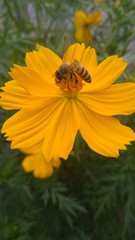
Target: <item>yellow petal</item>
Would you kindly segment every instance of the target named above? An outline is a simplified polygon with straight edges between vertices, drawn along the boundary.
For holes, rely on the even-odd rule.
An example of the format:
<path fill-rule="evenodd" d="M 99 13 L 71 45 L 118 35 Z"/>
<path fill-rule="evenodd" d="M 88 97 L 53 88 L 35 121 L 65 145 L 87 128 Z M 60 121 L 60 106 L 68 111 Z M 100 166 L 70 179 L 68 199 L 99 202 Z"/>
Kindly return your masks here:
<path fill-rule="evenodd" d="M 122 83 L 120 84 L 115 84 L 111 86 L 111 87 L 96 93 L 82 93 L 80 94 L 78 99 L 81 103 L 89 108 L 89 109 L 102 115 L 112 116 L 113 115 L 118 115 L 122 114 L 124 115 L 128 115 L 134 112 L 135 112 L 135 83 Z"/>
<path fill-rule="evenodd" d="M 34 71 L 34 72 L 41 73 L 41 75 L 44 75 L 44 72 L 46 76 L 46 73 L 50 76 L 47 78 L 51 79 L 52 74 L 46 66 L 45 63 L 46 58 L 43 62 L 41 54 L 38 53 L 40 52 L 34 51 L 32 52 L 30 52 L 26 53 L 26 66 L 30 69 Z"/>
<path fill-rule="evenodd" d="M 63 57 L 63 63 L 71 63 L 69 64 L 73 63 L 74 59 L 78 60 L 79 62 L 81 58 L 83 53 L 84 53 L 85 47 L 85 46 L 82 42 L 82 44 L 77 43 L 72 45 L 66 50 L 66 51 Z"/>
<path fill-rule="evenodd" d="M 76 43 L 78 44 L 74 44 L 69 47 L 65 53 L 63 57 L 63 62 L 72 63 L 75 59 L 79 61 L 87 70 L 93 72 L 95 68 L 97 65 L 97 58 L 96 54 L 95 49 L 88 47 L 85 49 L 85 45 L 84 44 L 80 44 Z"/>
<path fill-rule="evenodd" d="M 35 154 L 41 152 L 41 143 L 39 143 L 37 144 L 32 146 L 28 148 L 19 149 L 24 153 L 27 154 Z"/>
<path fill-rule="evenodd" d="M 82 90 L 83 93 L 87 92 L 92 93 L 90 92 L 100 91 L 111 86 L 118 78 L 122 73 L 128 64 L 125 62 L 123 62 L 123 59 L 116 56 L 111 56 L 106 59 L 95 68 L 90 70 L 89 68 L 89 72 L 92 78 L 92 80 L 91 84 L 85 84 L 85 85 Z"/>
<path fill-rule="evenodd" d="M 5 82 L 5 86 L 0 88 L 5 92 L 0 92 L 0 103 L 1 107 L 2 107 L 8 110 L 15 109 L 20 109 L 25 106 L 29 102 L 30 98 L 30 96 L 28 92 L 15 81 L 13 80 L 14 81 L 10 81 L 6 83 Z"/>
<path fill-rule="evenodd" d="M 34 155 L 30 155 L 26 157 L 25 158 L 22 163 L 22 166 L 26 172 L 31 172 L 33 171 L 35 177 L 40 178 L 46 178 L 53 174 L 53 169 L 52 165 L 45 161 L 44 157 L 40 154 L 32 154 Z"/>
<path fill-rule="evenodd" d="M 26 172 L 31 172 L 32 171 L 37 167 L 38 163 L 37 161 L 38 155 L 35 154 L 34 158 L 33 159 L 33 155 L 26 156 L 24 159 L 22 163 L 22 166 Z"/>
<path fill-rule="evenodd" d="M 34 170 L 35 172 L 35 169 L 39 169 L 44 167 L 46 169 L 52 169 L 52 167 L 59 168 L 61 163 L 60 159 L 55 159 L 57 160 L 51 159 L 50 162 L 47 162 L 44 157 L 41 151 L 42 151 L 42 146 L 43 142 L 40 142 L 35 145 L 31 146 L 32 147 L 20 149 L 23 153 L 28 154 L 30 155 L 28 156 L 27 156 L 23 162 L 24 168 L 25 169 L 27 170 L 25 171 L 32 171 Z"/>
<path fill-rule="evenodd" d="M 42 158 L 42 163 L 40 160 L 40 164 L 39 162 L 38 166 L 34 171 L 34 176 L 38 178 L 46 178 L 50 177 L 53 173 L 53 168 L 51 164 L 46 161 L 44 161 L 46 160 Z"/>
<path fill-rule="evenodd" d="M 87 47 L 83 53 L 81 57 L 80 62 L 88 71 L 91 75 L 92 74 L 97 65 L 97 57 L 96 52 L 94 48 Z"/>
<path fill-rule="evenodd" d="M 23 109 L 18 112 L 8 119 L 4 124 L 2 130 L 3 133 L 6 133 L 6 136 L 9 136 L 7 140 L 12 140 L 12 144 L 11 147 L 14 148 L 23 148 L 30 147 L 43 140 L 45 135 L 45 133 L 48 128 L 48 126 L 53 117 L 62 104 L 63 100 L 58 100 L 51 98 L 50 97 L 50 101 L 37 100 L 38 105 L 37 103 L 35 109 L 33 104 L 33 109 Z"/>
<path fill-rule="evenodd" d="M 77 133 L 79 126 L 80 122 L 79 121 L 77 112 L 75 104 L 73 99 L 65 99 L 65 103 L 60 107 L 59 108 L 56 114 L 54 114 L 52 120 L 48 126 L 48 130 L 45 135 L 45 138 L 42 150 L 45 158 L 48 162 L 52 159 L 56 160 L 60 157 L 66 159 L 67 159 L 68 156 L 73 147 L 75 137 Z"/>
<path fill-rule="evenodd" d="M 115 118 L 103 116 L 95 113 L 91 111 L 86 107 L 88 106 L 84 107 L 81 103 L 77 102 L 77 108 L 79 113 L 80 123 L 80 132 L 82 136 L 85 140 L 91 149 L 100 154 L 104 156 L 111 157 L 118 157 L 119 155 L 119 150 L 124 150 L 126 149 L 125 145 L 130 143 L 130 141 L 134 141 L 135 139 L 135 135 L 133 131 L 130 128 L 123 125 L 116 119 Z"/>
<path fill-rule="evenodd" d="M 87 25 L 88 17 L 84 11 L 77 11 L 75 15 L 75 17 L 74 21 L 75 25 L 77 28 L 82 28 L 86 23 Z"/>
<path fill-rule="evenodd" d="M 75 34 L 75 41 L 77 42 L 81 42 L 79 43 L 84 42 L 83 32 L 83 28 L 81 28 L 77 30 Z"/>
<path fill-rule="evenodd" d="M 52 76 L 58 68 L 62 63 L 62 61 L 59 56 L 58 56 L 49 49 L 44 47 L 39 47 L 39 51 L 34 51 L 26 54 L 26 64 L 28 68 L 32 69 L 37 72 L 41 73 L 41 75 L 43 75 L 47 73 L 49 76 L 50 80 L 52 80 Z"/>
<path fill-rule="evenodd" d="M 39 53 L 42 60 L 49 71 L 53 74 L 54 74 L 54 73 L 62 63 L 62 62 L 61 58 L 54 53 L 54 52 L 49 49 L 44 47 L 40 47 L 39 49 Z"/>
<path fill-rule="evenodd" d="M 56 159 L 55 161 L 54 159 L 50 161 L 50 163 L 53 167 L 58 168 L 60 167 L 61 163 L 60 159 Z"/>
<path fill-rule="evenodd" d="M 99 9 L 98 11 L 94 13 L 95 12 L 90 12 L 90 14 L 89 15 L 85 15 L 87 14 L 83 11 L 78 11 L 76 12 L 74 22 L 77 29 L 83 28 L 86 25 L 98 25 L 101 21 L 101 10 Z"/>
<path fill-rule="evenodd" d="M 101 9 L 98 10 L 98 11 L 94 13 L 90 13 L 88 17 L 88 20 L 89 24 L 93 25 L 97 25 L 100 24 L 100 23 L 102 19 L 101 13 Z"/>
<path fill-rule="evenodd" d="M 80 28 L 76 31 L 75 36 L 76 43 L 77 42 L 81 42 L 79 43 L 83 42 L 88 43 L 91 41 L 92 37 L 92 35 L 89 28 L 88 27 L 86 28 Z"/>
<path fill-rule="evenodd" d="M 14 68 L 12 68 L 10 73 L 9 74 L 12 78 L 18 82 L 26 91 L 35 96 L 39 96 L 41 97 L 45 96 L 46 92 L 48 94 L 49 92 L 53 93 L 57 92 L 57 87 L 55 83 L 55 80 L 52 74 L 51 78 L 53 78 L 54 85 L 53 83 L 52 85 L 52 80 L 50 80 L 49 76 L 45 71 L 44 75 L 41 75 L 41 74 L 26 67 L 15 65 L 14 64 Z"/>

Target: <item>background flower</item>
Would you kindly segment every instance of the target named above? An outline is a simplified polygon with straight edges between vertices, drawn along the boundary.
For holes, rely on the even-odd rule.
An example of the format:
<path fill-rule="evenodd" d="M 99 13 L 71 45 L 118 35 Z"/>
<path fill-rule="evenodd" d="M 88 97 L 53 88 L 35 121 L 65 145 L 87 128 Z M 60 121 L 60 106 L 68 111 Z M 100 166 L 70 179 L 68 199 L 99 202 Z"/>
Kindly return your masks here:
<path fill-rule="evenodd" d="M 38 178 L 46 178 L 52 175 L 54 170 L 54 168 L 59 168 L 60 164 L 60 160 L 59 159 L 55 160 L 51 160 L 50 162 L 47 162 L 42 153 L 41 144 L 38 144 L 30 148 L 22 149 L 20 150 L 24 153 L 29 155 L 25 157 L 22 163 L 22 166 L 26 172 L 33 172 L 34 176 Z"/>
<path fill-rule="evenodd" d="M 75 36 L 75 40 L 78 42 L 83 42 L 88 43 L 90 42 L 92 38 L 91 27 L 97 25 L 101 23 L 101 10 L 99 10 L 95 13 L 93 13 L 93 12 L 88 15 L 83 11 L 77 11 L 75 15 L 75 19 L 74 19 L 76 30 Z"/>
<path fill-rule="evenodd" d="M 94 3 L 102 3 L 104 1 L 102 0 L 94 0 Z"/>

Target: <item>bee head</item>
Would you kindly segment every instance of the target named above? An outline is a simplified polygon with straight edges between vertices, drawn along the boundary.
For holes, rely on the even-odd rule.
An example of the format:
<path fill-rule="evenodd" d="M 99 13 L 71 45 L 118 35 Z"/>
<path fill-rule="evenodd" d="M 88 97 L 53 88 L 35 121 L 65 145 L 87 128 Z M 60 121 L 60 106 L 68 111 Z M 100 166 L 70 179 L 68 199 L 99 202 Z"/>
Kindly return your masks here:
<path fill-rule="evenodd" d="M 55 77 L 60 80 L 64 79 L 63 78 L 62 74 L 58 69 L 55 73 Z"/>

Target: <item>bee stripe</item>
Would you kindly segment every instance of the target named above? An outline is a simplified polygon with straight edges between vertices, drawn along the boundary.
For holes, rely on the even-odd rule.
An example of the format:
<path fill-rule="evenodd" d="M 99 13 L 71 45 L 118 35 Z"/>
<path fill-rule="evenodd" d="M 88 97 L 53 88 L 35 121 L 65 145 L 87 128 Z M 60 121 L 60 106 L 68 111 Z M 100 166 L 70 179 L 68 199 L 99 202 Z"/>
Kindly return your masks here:
<path fill-rule="evenodd" d="M 79 66 L 78 68 L 78 72 L 82 77 L 84 70 L 85 70 L 83 66 L 79 69 Z"/>
<path fill-rule="evenodd" d="M 84 68 L 82 73 L 81 76 L 84 77 L 88 74 L 86 73 L 88 73 L 86 69 Z"/>
<path fill-rule="evenodd" d="M 88 74 L 86 78 L 85 77 L 85 81 L 91 82 L 91 78 L 89 74 Z"/>
<path fill-rule="evenodd" d="M 87 80 L 90 79 L 90 75 L 88 73 L 85 79 Z"/>

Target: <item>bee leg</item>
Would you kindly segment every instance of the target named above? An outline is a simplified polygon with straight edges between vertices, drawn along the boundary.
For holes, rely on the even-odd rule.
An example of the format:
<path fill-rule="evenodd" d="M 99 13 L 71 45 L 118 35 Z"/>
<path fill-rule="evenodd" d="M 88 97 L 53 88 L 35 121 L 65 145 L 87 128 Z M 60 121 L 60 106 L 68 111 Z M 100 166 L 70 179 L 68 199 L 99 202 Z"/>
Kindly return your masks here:
<path fill-rule="evenodd" d="M 70 78 L 72 81 L 72 77 L 73 73 L 74 72 L 70 71 Z"/>
<path fill-rule="evenodd" d="M 76 75 L 73 71 L 73 75 L 75 80 L 76 85 L 78 82 L 78 80 Z"/>

